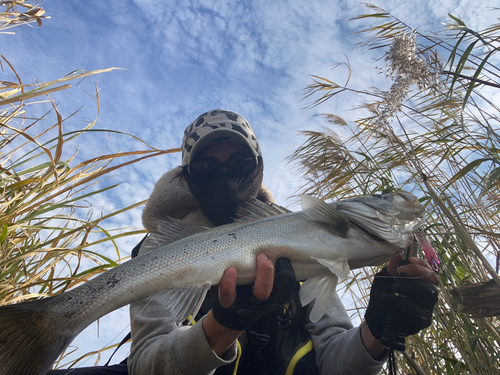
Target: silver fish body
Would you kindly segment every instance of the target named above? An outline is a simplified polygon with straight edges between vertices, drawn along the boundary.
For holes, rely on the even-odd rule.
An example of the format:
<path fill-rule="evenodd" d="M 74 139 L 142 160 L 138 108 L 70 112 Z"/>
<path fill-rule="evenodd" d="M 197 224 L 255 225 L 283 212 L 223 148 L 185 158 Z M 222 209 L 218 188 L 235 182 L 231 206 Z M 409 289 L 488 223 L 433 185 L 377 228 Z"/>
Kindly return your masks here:
<path fill-rule="evenodd" d="M 81 286 L 55 297 L 0 308 L 0 374 L 43 374 L 78 333 L 94 321 L 113 310 L 161 291 L 167 306 L 177 322 L 183 321 L 188 315 L 196 313 L 208 289 L 220 282 L 224 270 L 231 266 L 237 269 L 238 284 L 248 284 L 256 278 L 256 255 L 264 252 L 273 262 L 280 257 L 289 258 L 298 279 L 305 281 L 299 294 L 304 305 L 316 299 L 310 318 L 315 321 L 321 317 L 331 301 L 339 277 L 346 277 L 350 269 L 381 264 L 412 242 L 413 234 L 425 219 L 423 208 L 414 196 L 405 192 L 384 195 L 362 197 L 330 204 L 307 196 L 302 197 L 302 211 L 266 217 L 259 220 L 243 221 L 206 230 L 177 220 L 168 220 L 158 234 L 151 235 L 145 244 L 146 253 L 112 269 Z M 27 326 L 31 328 L 28 338 L 22 336 Z M 42 352 L 43 358 L 31 360 Z"/>

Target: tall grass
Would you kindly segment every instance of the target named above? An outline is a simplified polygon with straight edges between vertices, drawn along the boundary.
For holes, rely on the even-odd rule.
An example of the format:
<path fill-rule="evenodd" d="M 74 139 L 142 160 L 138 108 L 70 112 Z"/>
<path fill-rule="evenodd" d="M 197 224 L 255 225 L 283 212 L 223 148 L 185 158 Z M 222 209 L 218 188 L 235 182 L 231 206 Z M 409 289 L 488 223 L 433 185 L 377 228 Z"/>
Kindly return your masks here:
<path fill-rule="evenodd" d="M 385 63 L 383 69 L 391 83 L 390 89 L 355 87 L 323 77 L 312 76 L 312 82 L 303 93 L 311 108 L 338 95 L 358 95 L 363 102 L 356 110 L 364 114 L 352 123 L 330 112 L 323 115 L 330 127 L 323 132 L 305 131 L 307 141 L 289 158 L 309 180 L 303 190 L 321 197 L 338 199 L 377 192 L 385 193 L 401 189 L 412 191 L 426 207 L 429 216 L 424 230 L 430 238 L 444 265 L 440 282 L 440 299 L 432 326 L 407 340 L 408 350 L 399 360 L 399 373 L 456 374 L 500 374 L 500 323 L 494 314 L 499 312 L 500 280 L 498 276 L 499 261 L 500 159 L 499 108 L 492 98 L 500 87 L 500 71 L 498 61 L 500 23 L 480 31 L 471 30 L 462 20 L 450 15 L 450 23 L 439 34 L 422 34 L 382 9 L 369 5 L 370 12 L 353 19 L 371 23 L 371 27 L 358 31 L 365 39 L 360 48 L 379 51 L 378 64 Z M 377 268 L 357 271 L 345 286 L 355 305 L 353 317 L 363 318 L 373 275 Z M 473 314 L 465 296 L 467 290 L 486 291 L 478 287 L 489 280 L 487 292 L 475 295 Z M 335 128 L 348 135 L 341 139 Z M 356 75 L 348 65 L 349 74 Z"/>
<path fill-rule="evenodd" d="M 173 152 L 180 149 L 160 150 L 146 144 L 130 134 L 95 128 L 96 120 L 75 131 L 65 131 L 65 125 L 71 118 L 65 120 L 48 94 L 71 88 L 70 82 L 80 82 L 85 78 L 113 70 L 114 68 L 90 72 L 76 71 L 57 80 L 41 83 L 25 84 L 14 68 L 4 56 L 0 56 L 0 64 L 3 70 L 9 69 L 11 74 L 17 81 L 0 81 L 0 306 L 30 299 L 52 296 L 78 285 L 116 265 L 125 258 L 117 244 L 117 239 L 146 232 L 141 228 L 111 228 L 105 221 L 144 204 L 138 202 L 103 216 L 98 212 L 94 212 L 90 200 L 118 186 L 99 187 L 98 183 L 102 178 L 141 160 Z M 74 148 L 76 139 L 85 134 L 95 141 L 102 137 L 108 137 L 111 132 L 114 136 L 131 137 L 142 145 L 142 149 L 109 154 L 102 153 L 83 161 Z M 14 26 L 38 21 L 44 10 L 28 5 L 23 1 L 0 2 L 5 8 L 0 17 L 0 30 Z M 115 257 L 104 256 L 99 250 L 102 244 L 115 249 Z M 99 112 L 99 95 L 96 87 L 95 104 Z M 42 116 L 36 115 L 48 107 L 47 112 Z M 64 97 L 71 103 L 71 93 Z M 18 11 L 19 6 L 28 11 Z"/>
<path fill-rule="evenodd" d="M 42 26 L 42 19 L 51 17 L 45 16 L 45 10 L 39 6 L 31 4 L 25 0 L 10 0 L 8 1 L 0 1 L 1 12 L 0 15 L 0 34 L 13 34 L 13 32 L 6 30 L 17 26 L 31 24 L 36 22 L 38 26 Z"/>

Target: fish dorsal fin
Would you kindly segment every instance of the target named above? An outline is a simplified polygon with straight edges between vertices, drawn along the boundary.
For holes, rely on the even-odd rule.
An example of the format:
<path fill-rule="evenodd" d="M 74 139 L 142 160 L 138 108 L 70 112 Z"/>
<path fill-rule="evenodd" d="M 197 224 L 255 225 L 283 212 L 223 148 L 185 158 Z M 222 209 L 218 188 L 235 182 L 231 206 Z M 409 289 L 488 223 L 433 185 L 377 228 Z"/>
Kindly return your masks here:
<path fill-rule="evenodd" d="M 184 222 L 180 220 L 167 217 L 161 221 L 157 226 L 156 233 L 150 233 L 141 247 L 141 254 L 158 248 L 192 235 L 206 231 L 208 229 L 194 224 Z"/>
<path fill-rule="evenodd" d="M 266 203 L 252 197 L 250 197 L 239 207 L 235 214 L 234 221 L 236 222 L 254 220 L 258 220 L 273 216 L 291 212 L 291 211 L 283 207 L 273 203 Z"/>
<path fill-rule="evenodd" d="M 332 226 L 339 233 L 343 236 L 346 236 L 349 228 L 349 222 L 341 215 L 339 211 L 325 202 L 317 198 L 307 195 L 300 195 L 301 203 L 301 207 L 306 215 L 313 220 Z"/>
<path fill-rule="evenodd" d="M 344 258 L 336 260 L 326 259 L 314 258 L 313 256 L 313 259 L 317 260 L 319 263 L 328 268 L 331 272 L 335 274 L 340 278 L 347 278 L 348 275 L 350 271 L 350 267 L 348 263 L 347 259 Z"/>
<path fill-rule="evenodd" d="M 315 299 L 315 302 L 310 314 L 309 318 L 313 323 L 318 321 L 323 316 L 335 295 L 338 278 L 335 274 L 325 270 L 325 271 L 318 275 L 305 281 L 301 286 L 299 293 L 300 299 L 302 306 L 305 306 Z"/>
<path fill-rule="evenodd" d="M 154 295 L 154 300 L 165 306 L 171 313 L 174 320 L 177 324 L 181 323 L 191 315 L 193 320 L 199 310 L 210 287 L 210 283 L 191 287 L 180 288 L 163 291 Z"/>

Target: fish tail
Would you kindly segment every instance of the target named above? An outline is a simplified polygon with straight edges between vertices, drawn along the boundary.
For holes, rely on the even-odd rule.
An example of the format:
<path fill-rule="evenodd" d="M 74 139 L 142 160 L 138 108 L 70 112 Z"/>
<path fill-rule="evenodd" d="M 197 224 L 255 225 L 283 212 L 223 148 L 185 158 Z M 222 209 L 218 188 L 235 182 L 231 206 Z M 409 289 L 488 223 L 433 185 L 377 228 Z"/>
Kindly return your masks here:
<path fill-rule="evenodd" d="M 43 299 L 0 307 L 0 375 L 42 375 L 46 373 L 52 364 L 73 339 L 73 335 L 68 337 L 63 333 L 68 331 L 60 327 L 55 318 L 45 310 L 46 304 L 57 296 Z"/>

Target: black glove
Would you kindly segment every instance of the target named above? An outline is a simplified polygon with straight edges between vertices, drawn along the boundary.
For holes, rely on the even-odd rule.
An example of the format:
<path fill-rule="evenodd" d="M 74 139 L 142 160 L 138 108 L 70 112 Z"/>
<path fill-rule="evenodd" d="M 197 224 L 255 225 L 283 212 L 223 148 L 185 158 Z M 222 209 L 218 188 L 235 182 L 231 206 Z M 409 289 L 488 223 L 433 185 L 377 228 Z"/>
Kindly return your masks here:
<path fill-rule="evenodd" d="M 370 330 L 373 336 L 380 340 L 383 334 L 386 323 L 398 326 L 404 336 L 412 335 L 417 333 L 421 330 L 430 326 L 434 307 L 438 299 L 438 290 L 436 286 L 430 283 L 419 280 L 402 277 L 395 278 L 388 273 L 386 267 L 382 271 L 376 274 L 372 285 L 369 304 L 365 314 L 365 319 Z"/>
<path fill-rule="evenodd" d="M 273 289 L 268 299 L 262 301 L 257 299 L 253 293 L 253 284 L 236 287 L 236 299 L 232 306 L 228 308 L 224 308 L 220 303 L 218 296 L 218 288 L 212 293 L 214 300 L 212 311 L 213 316 L 218 323 L 225 327 L 233 330 L 242 331 L 247 329 L 260 318 L 265 315 L 282 307 L 291 300 L 292 295 L 295 284 L 295 274 L 288 258 L 280 258 L 276 260 L 274 276 L 275 276 Z"/>

